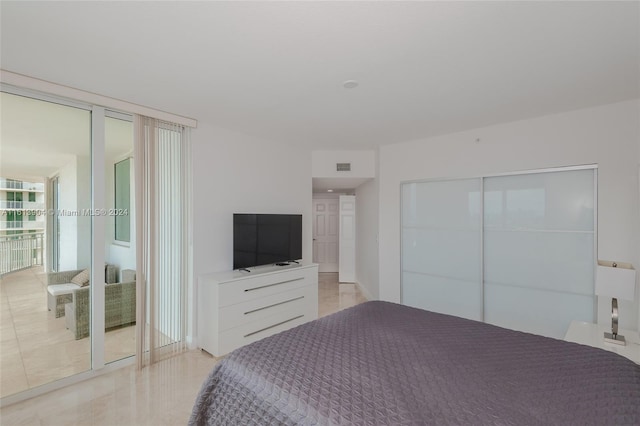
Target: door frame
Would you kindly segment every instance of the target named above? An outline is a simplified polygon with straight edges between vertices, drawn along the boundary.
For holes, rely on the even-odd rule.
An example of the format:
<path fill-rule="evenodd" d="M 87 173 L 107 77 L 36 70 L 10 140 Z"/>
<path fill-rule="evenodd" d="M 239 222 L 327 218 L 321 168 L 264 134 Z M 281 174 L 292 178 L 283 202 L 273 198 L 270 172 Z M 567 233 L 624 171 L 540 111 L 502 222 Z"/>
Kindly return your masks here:
<path fill-rule="evenodd" d="M 59 220 L 59 176 L 56 175 L 49 179 L 48 189 L 50 192 L 50 206 L 51 210 L 50 221 L 50 232 L 48 232 L 50 239 L 49 250 L 50 268 L 52 272 L 59 272 L 60 235 L 59 232 L 60 227 Z"/>
<path fill-rule="evenodd" d="M 339 222 L 339 197 L 343 194 L 335 193 L 313 193 L 312 198 L 312 220 L 315 220 L 315 209 L 313 209 L 313 205 L 316 200 L 327 199 L 335 200 L 337 205 L 336 216 L 337 221 Z M 339 271 L 339 263 L 340 255 L 339 248 L 340 242 L 339 227 L 339 223 L 336 223 L 338 227 L 336 237 L 336 264 L 335 271 L 322 271 L 319 263 L 319 272 L 338 273 Z M 315 243 L 316 237 L 314 233 L 315 224 L 312 224 L 312 260 L 316 259 L 315 252 Z"/>

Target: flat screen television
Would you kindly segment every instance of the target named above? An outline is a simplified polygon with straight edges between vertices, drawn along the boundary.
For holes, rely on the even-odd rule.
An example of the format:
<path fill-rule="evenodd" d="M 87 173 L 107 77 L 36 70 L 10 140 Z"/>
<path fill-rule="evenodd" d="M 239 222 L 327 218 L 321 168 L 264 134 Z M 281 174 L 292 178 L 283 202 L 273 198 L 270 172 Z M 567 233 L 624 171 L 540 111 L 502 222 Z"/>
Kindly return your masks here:
<path fill-rule="evenodd" d="M 298 260 L 302 258 L 302 215 L 276 214 L 233 214 L 233 234 L 234 248 L 233 257 L 234 269 L 241 269 L 250 267 Z"/>

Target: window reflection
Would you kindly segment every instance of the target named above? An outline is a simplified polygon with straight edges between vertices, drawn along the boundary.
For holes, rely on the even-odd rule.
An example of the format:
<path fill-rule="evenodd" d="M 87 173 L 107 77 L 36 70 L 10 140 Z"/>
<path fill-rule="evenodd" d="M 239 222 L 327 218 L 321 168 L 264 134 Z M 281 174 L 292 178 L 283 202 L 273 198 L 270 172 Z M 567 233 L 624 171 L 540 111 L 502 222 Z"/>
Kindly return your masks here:
<path fill-rule="evenodd" d="M 484 216 L 485 226 L 494 227 L 539 227 L 544 225 L 546 206 L 546 190 L 543 188 L 531 188 L 527 189 L 503 190 L 484 191 Z"/>
<path fill-rule="evenodd" d="M 530 189 L 506 190 L 506 203 L 507 221 L 506 226 L 529 227 L 537 227 L 544 225 L 544 221 L 546 208 L 545 202 L 546 192 L 545 188 L 534 188 Z"/>

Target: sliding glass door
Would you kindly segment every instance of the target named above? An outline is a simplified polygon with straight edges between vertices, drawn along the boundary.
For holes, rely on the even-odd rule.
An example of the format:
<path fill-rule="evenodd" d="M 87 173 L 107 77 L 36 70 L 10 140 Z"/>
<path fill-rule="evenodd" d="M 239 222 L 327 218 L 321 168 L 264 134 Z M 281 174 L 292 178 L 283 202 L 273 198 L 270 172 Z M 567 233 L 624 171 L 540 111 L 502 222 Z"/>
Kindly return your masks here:
<path fill-rule="evenodd" d="M 0 211 L 7 219 L 0 222 L 0 262 L 2 266 L 0 286 L 2 299 L 1 336 L 0 397 L 5 397 L 101 368 L 106 364 L 136 355 L 136 251 L 134 209 L 135 186 L 133 165 L 134 139 L 132 116 L 97 107 L 30 93 L 3 86 L 0 100 L 2 104 L 2 154 L 0 158 Z"/>
<path fill-rule="evenodd" d="M 596 215 L 596 170 L 592 167 L 455 180 L 440 180 L 405 183 L 402 188 L 402 300 L 405 304 L 429 310 L 483 321 L 504 327 L 561 338 L 572 320 L 593 321 L 595 310 L 594 286 Z"/>
<path fill-rule="evenodd" d="M 47 383 L 50 390 L 89 377 L 110 363 L 129 364 L 122 359 L 138 355 L 139 366 L 153 362 L 168 353 L 176 353 L 186 348 L 188 291 L 192 283 L 191 224 L 191 156 L 188 127 L 145 117 L 132 115 L 2 84 L 0 93 L 2 145 L 0 160 L 0 211 L 7 220 L 0 221 L 1 356 L 0 397 L 15 401 L 41 393 Z"/>
<path fill-rule="evenodd" d="M 0 286 L 2 302 L 0 357 L 0 396 L 4 397 L 88 371 L 92 368 L 92 344 L 89 333 L 80 340 L 69 330 L 74 321 L 69 311 L 79 291 L 91 293 L 95 284 L 91 279 L 93 250 L 92 246 L 91 217 L 86 213 L 91 207 L 91 187 L 92 113 L 89 106 L 40 99 L 2 91 L 0 95 L 2 107 L 1 124 L 2 154 L 0 158 L 0 213 L 9 220 L 2 219 L 0 230 L 0 264 L 11 266 L 2 271 Z"/>
<path fill-rule="evenodd" d="M 104 342 L 104 360 L 107 364 L 136 354 L 136 249 L 134 211 L 135 201 L 134 161 L 133 157 L 134 145 L 133 116 L 112 111 L 105 111 L 105 145 L 104 162 L 105 192 L 104 203 L 107 215 L 104 225 L 105 262 L 114 266 L 116 275 L 112 283 L 105 285 L 104 300 L 105 335 Z"/>

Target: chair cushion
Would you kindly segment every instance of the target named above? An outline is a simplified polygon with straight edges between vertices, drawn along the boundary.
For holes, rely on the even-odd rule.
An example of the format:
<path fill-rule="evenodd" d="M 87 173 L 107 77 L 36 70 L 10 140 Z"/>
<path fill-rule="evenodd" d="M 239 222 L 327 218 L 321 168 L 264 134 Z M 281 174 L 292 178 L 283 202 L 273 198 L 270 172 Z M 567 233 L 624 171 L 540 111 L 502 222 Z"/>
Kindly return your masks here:
<path fill-rule="evenodd" d="M 59 284 L 49 285 L 48 288 L 48 292 L 53 296 L 59 296 L 57 295 L 72 293 L 72 292 L 80 287 L 79 285 L 70 283 L 66 283 L 68 284 Z"/>
<path fill-rule="evenodd" d="M 85 269 L 71 279 L 71 283 L 76 284 L 81 287 L 87 286 L 89 283 L 90 274 L 88 269 Z"/>
<path fill-rule="evenodd" d="M 131 282 L 136 280 L 136 272 L 135 270 L 127 269 L 123 269 L 121 273 L 122 276 L 121 279 L 123 283 L 127 282 Z"/>

